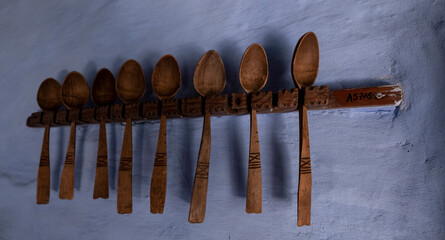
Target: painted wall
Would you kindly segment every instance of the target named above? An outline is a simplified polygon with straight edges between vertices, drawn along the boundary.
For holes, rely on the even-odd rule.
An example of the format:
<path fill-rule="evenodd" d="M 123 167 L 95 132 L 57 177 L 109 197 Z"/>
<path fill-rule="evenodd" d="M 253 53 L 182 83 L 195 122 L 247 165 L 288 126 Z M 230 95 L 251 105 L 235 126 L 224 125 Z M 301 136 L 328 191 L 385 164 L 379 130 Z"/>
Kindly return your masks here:
<path fill-rule="evenodd" d="M 445 0 L 370 1 L 341 0 L 327 1 L 186 1 L 46 1 L 34 2 L 21 0 L 0 2 L 0 110 L 0 239 L 445 239 L 445 178 L 444 174 L 445 112 L 443 101 L 445 66 Z M 253 42 L 261 43 L 268 54 L 270 77 L 265 89 L 274 91 L 293 87 L 290 72 L 292 52 L 299 37 L 307 31 L 316 32 L 320 46 L 320 69 L 316 85 L 329 85 L 331 89 L 389 84 L 401 84 L 405 96 L 401 107 L 393 107 L 314 111 L 309 113 L 309 119 L 313 174 L 312 207 L 312 226 L 296 227 L 296 200 L 298 176 L 298 113 L 259 115 L 258 119 L 263 168 L 263 215 L 249 215 L 244 212 L 247 176 L 249 116 L 212 118 L 212 145 L 206 219 L 203 224 L 193 225 L 187 222 L 192 187 L 201 134 L 202 119 L 168 120 L 168 188 L 164 215 L 152 215 L 149 211 L 149 186 L 159 126 L 158 120 L 134 125 L 134 169 L 133 184 L 134 214 L 120 215 L 116 213 L 117 170 L 124 126 L 120 124 L 108 124 L 108 138 L 110 161 L 110 199 L 92 200 L 99 126 L 81 126 L 77 130 L 75 197 L 72 201 L 58 199 L 59 182 L 69 135 L 69 127 L 52 128 L 50 142 L 52 191 L 49 205 L 35 205 L 36 180 L 43 130 L 27 128 L 24 123 L 31 112 L 40 111 L 35 99 L 38 87 L 45 78 L 53 77 L 61 82 L 68 72 L 75 70 L 81 72 L 91 84 L 97 70 L 107 66 L 115 75 L 125 59 L 134 58 L 143 65 L 148 82 L 158 59 L 165 54 L 174 54 L 181 68 L 183 82 L 178 97 L 196 96 L 192 81 L 194 67 L 204 52 L 213 48 L 219 52 L 225 64 L 227 75 L 226 93 L 242 91 L 238 78 L 239 63 L 245 49 Z M 144 100 L 155 99 L 149 83 Z"/>

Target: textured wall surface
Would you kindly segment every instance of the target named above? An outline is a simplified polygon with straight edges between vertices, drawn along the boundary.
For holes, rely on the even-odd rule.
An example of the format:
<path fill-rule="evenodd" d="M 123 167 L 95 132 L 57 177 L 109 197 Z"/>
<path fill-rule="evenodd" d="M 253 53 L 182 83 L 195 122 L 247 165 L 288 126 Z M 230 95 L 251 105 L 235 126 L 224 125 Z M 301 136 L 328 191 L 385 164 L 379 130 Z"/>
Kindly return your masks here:
<path fill-rule="evenodd" d="M 0 2 L 0 130 L 0 239 L 445 239 L 445 178 L 444 174 L 445 114 L 443 99 L 445 68 L 445 0 L 426 0 L 386 1 L 382 0 L 286 1 L 143 1 L 20 1 Z M 121 123 L 107 125 L 110 162 L 110 199 L 92 200 L 99 126 L 83 126 L 77 128 L 75 197 L 71 201 L 58 199 L 59 181 L 69 137 L 69 127 L 52 128 L 50 137 L 51 199 L 48 205 L 35 205 L 36 180 L 43 130 L 27 128 L 24 122 L 31 113 L 39 110 L 36 100 L 37 89 L 44 78 L 53 77 L 62 82 L 67 73 L 74 70 L 81 72 L 91 84 L 97 70 L 107 66 L 115 75 L 126 58 L 139 60 L 145 71 L 148 87 L 144 100 L 155 99 L 149 83 L 154 66 L 161 55 L 172 54 L 178 59 L 184 81 L 177 97 L 196 96 L 192 81 L 194 68 L 204 51 L 216 49 L 223 59 L 227 73 L 226 93 L 242 91 L 238 78 L 239 64 L 244 50 L 252 43 L 257 42 L 263 45 L 268 55 L 270 74 L 265 89 L 274 91 L 293 87 L 290 71 L 292 53 L 298 38 L 308 31 L 316 32 L 320 46 L 320 68 L 316 85 L 329 85 L 331 89 L 389 84 L 400 84 L 404 91 L 404 101 L 400 107 L 371 108 L 316 111 L 308 113 L 313 170 L 312 211 L 312 226 L 297 228 L 296 223 L 296 200 L 298 176 L 298 113 L 259 115 L 258 120 L 263 169 L 263 213 L 258 215 L 245 214 L 249 128 L 249 116 L 212 118 L 212 145 L 206 219 L 204 223 L 192 225 L 187 222 L 192 187 L 201 134 L 202 118 L 167 120 L 168 180 L 166 204 L 163 216 L 149 213 L 149 187 L 160 121 L 135 124 L 133 130 L 134 157 L 133 188 L 134 214 L 120 216 L 116 211 L 117 170 L 124 127 Z"/>

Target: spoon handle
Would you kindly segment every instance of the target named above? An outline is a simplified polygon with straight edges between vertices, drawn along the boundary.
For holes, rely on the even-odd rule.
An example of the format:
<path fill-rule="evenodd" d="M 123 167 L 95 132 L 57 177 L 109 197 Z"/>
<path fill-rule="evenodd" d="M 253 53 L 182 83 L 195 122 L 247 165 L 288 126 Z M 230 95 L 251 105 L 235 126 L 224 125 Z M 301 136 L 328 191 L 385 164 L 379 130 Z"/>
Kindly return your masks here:
<path fill-rule="evenodd" d="M 117 201 L 117 212 L 121 214 L 132 213 L 132 129 L 131 118 L 126 118 L 126 125 L 125 129 L 121 155 L 120 161 L 118 178 Z"/>
<path fill-rule="evenodd" d="M 62 172 L 60 185 L 59 198 L 62 199 L 73 199 L 74 191 L 74 173 L 75 153 L 76 131 L 76 126 L 75 122 L 71 122 L 71 126 L 69 142 L 63 169 Z"/>
<path fill-rule="evenodd" d="M 262 213 L 262 191 L 261 170 L 260 149 L 258 133 L 256 113 L 256 109 L 251 109 L 251 125 L 249 154 L 248 177 L 247 187 L 246 206 L 246 213 Z"/>
<path fill-rule="evenodd" d="M 306 225 L 310 226 L 311 204 L 311 190 L 312 186 L 311 165 L 310 153 L 309 134 L 308 130 L 307 107 L 302 103 L 299 108 L 300 126 L 300 152 L 299 175 L 298 198 L 298 216 L 297 225 L 300 226 Z"/>
<path fill-rule="evenodd" d="M 50 195 L 50 172 L 49 149 L 49 140 L 50 128 L 49 124 L 45 124 L 45 129 L 40 160 L 37 179 L 37 201 L 36 199 L 37 204 L 48 204 Z"/>
<path fill-rule="evenodd" d="M 161 117 L 159 134 L 156 154 L 154 164 L 151 181 L 150 192 L 150 209 L 151 213 L 163 213 L 165 201 L 166 194 L 167 176 L 167 166 L 166 143 L 166 115 L 162 113 Z"/>
<path fill-rule="evenodd" d="M 204 221 L 206 206 L 207 193 L 208 181 L 209 167 L 211 139 L 210 117 L 210 113 L 206 110 L 204 118 L 202 137 L 198 159 L 197 164 L 190 208 L 189 217 L 189 223 L 201 223 Z"/>
<path fill-rule="evenodd" d="M 96 174 L 95 182 L 94 186 L 93 199 L 102 198 L 107 199 L 109 198 L 108 177 L 108 161 L 106 129 L 106 125 L 105 120 L 100 120 L 99 136 L 98 151 L 97 155 Z"/>

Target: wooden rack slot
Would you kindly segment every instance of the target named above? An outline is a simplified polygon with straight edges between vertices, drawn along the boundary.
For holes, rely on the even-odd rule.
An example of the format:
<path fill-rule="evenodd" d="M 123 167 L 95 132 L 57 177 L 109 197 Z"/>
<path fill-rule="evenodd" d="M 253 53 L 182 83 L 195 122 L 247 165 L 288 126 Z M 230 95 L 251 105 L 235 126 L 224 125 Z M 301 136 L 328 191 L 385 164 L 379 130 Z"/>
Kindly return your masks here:
<path fill-rule="evenodd" d="M 124 122 L 127 116 L 136 121 L 160 119 L 161 111 L 169 118 L 186 118 L 203 116 L 204 108 L 209 110 L 212 116 L 240 115 L 248 113 L 250 107 L 255 108 L 261 114 L 297 111 L 298 105 L 298 88 L 281 90 L 276 93 L 270 91 L 256 93 L 249 96 L 244 93 L 233 93 L 229 95 L 221 95 L 204 97 L 197 97 L 159 101 L 151 101 L 133 104 L 117 104 L 106 106 L 79 109 L 70 111 L 65 109 L 54 112 L 35 112 L 29 116 L 26 123 L 28 127 L 44 127 L 47 122 L 52 126 L 68 126 L 72 120 L 80 125 L 85 124 L 97 124 L 103 119 L 110 123 L 117 122 Z M 396 106 L 400 105 L 402 98 L 402 90 L 397 84 L 384 86 L 331 90 L 326 86 L 316 86 L 306 89 L 305 102 L 309 110 L 316 110 L 342 108 L 371 107 L 389 105 Z"/>

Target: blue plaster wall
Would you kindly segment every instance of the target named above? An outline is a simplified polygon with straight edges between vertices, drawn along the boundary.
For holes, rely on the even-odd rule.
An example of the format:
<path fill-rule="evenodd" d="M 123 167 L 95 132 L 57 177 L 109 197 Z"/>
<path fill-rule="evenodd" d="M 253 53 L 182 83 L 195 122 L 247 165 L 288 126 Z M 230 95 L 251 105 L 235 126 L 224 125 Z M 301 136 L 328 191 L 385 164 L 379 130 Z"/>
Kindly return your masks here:
<path fill-rule="evenodd" d="M 422 0 L 390 1 L 380 0 L 290 1 L 153 1 L 17 1 L 0 1 L 0 239 L 445 239 L 445 182 L 444 175 L 445 111 L 443 101 L 445 66 L 445 0 Z M 61 82 L 68 72 L 76 70 L 86 77 L 90 85 L 98 69 L 107 66 L 115 75 L 125 59 L 134 58 L 143 65 L 148 82 L 157 59 L 166 54 L 173 54 L 178 60 L 183 78 L 179 97 L 196 96 L 192 82 L 194 67 L 204 52 L 213 48 L 219 52 L 225 64 L 227 75 L 226 93 L 242 91 L 238 78 L 239 63 L 245 49 L 253 42 L 261 43 L 269 56 L 270 77 L 265 89 L 274 90 L 293 87 L 290 70 L 292 52 L 299 37 L 307 31 L 316 32 L 320 46 L 320 68 L 316 85 L 329 85 L 331 89 L 386 84 L 400 84 L 404 91 L 404 101 L 400 107 L 314 111 L 309 113 L 311 149 L 313 163 L 312 226 L 296 227 L 296 201 L 298 174 L 298 113 L 258 115 L 259 132 L 263 166 L 263 215 L 249 215 L 245 213 L 249 127 L 249 116 L 212 118 L 212 146 L 206 218 L 204 224 L 192 225 L 187 222 L 193 179 L 201 135 L 202 119 L 168 120 L 168 188 L 164 215 L 152 215 L 149 211 L 149 186 L 159 125 L 157 121 L 134 125 L 134 214 L 120 215 L 116 213 L 117 168 L 124 126 L 117 124 L 107 126 L 110 162 L 110 199 L 92 200 L 99 126 L 83 126 L 77 128 L 75 197 L 72 201 L 58 199 L 58 188 L 70 130 L 66 127 L 52 128 L 50 142 L 52 191 L 49 205 L 35 205 L 36 180 L 43 130 L 27 128 L 25 122 L 28 116 L 39 109 L 35 99 L 38 87 L 45 78 L 53 77 Z M 150 84 L 144 100 L 155 99 Z"/>

